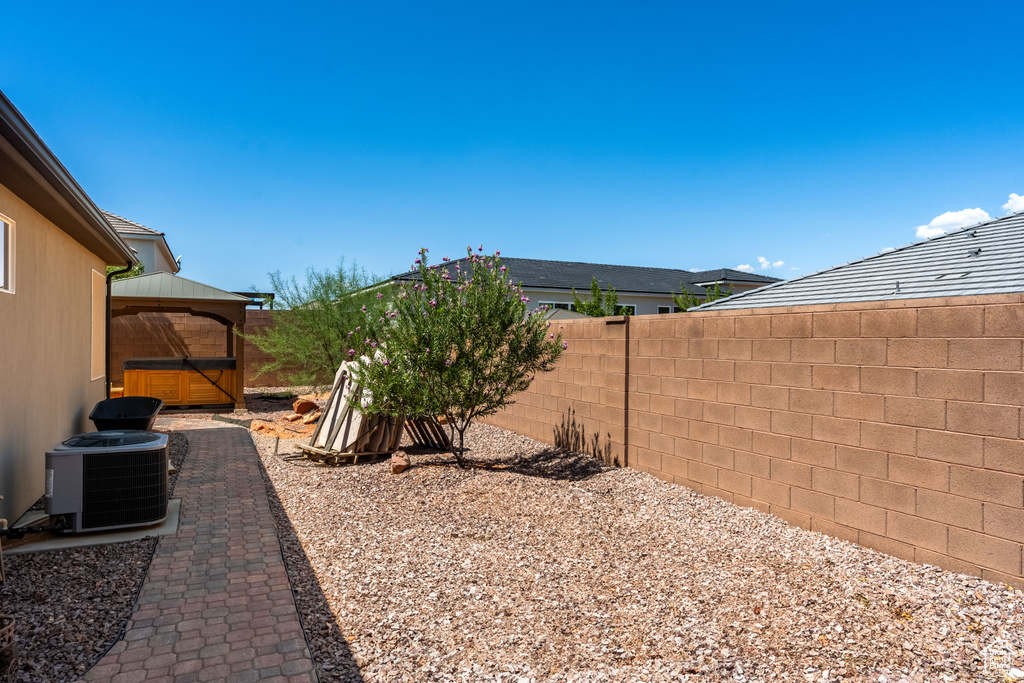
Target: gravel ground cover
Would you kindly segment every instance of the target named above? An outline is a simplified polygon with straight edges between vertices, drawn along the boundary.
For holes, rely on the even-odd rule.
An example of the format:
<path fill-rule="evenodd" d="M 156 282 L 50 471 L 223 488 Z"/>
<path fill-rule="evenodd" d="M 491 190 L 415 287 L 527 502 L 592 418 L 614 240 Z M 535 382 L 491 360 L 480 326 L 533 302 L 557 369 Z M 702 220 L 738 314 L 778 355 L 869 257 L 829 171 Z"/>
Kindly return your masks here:
<path fill-rule="evenodd" d="M 148 538 L 137 541 L 54 551 L 5 556 L 6 582 L 0 586 L 0 612 L 16 618 L 15 633 L 17 653 L 10 679 L 21 683 L 60 683 L 74 680 L 90 668 L 121 638 L 148 570 L 157 539 Z M 183 435 L 171 432 L 169 440 L 171 460 L 179 471 L 187 453 L 187 440 Z M 171 491 L 178 477 L 175 473 L 170 479 Z"/>
<path fill-rule="evenodd" d="M 983 650 L 999 638 L 1019 658 L 1024 649 L 1024 594 L 1008 587 L 904 561 L 786 524 L 777 518 L 671 485 L 637 471 L 606 468 L 587 456 L 557 451 L 519 435 L 478 424 L 467 435 L 472 458 L 502 468 L 461 470 L 446 463 L 451 455 L 411 452 L 413 469 L 392 476 L 387 463 L 330 468 L 287 459 L 290 443 L 282 440 L 278 457 L 272 454 L 274 438 L 256 438 L 264 465 L 280 503 L 277 512 L 289 573 L 322 681 L 661 681 L 984 680 Z"/>

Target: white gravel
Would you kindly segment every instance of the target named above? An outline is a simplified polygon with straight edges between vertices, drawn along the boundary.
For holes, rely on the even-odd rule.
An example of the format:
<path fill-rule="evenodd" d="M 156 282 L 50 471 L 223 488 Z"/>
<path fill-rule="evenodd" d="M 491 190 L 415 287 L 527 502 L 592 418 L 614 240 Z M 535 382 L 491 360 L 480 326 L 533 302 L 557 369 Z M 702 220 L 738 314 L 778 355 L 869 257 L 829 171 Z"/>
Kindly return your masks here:
<path fill-rule="evenodd" d="M 311 648 L 323 681 L 354 681 L 356 665 L 365 681 L 670 681 L 975 680 L 982 678 L 982 649 L 999 638 L 1024 657 L 1024 594 L 1009 587 L 912 563 L 788 525 L 780 519 L 665 483 L 637 471 L 605 468 L 586 456 L 555 451 L 522 436 L 479 424 L 468 435 L 472 458 L 511 466 L 507 469 L 463 469 L 435 465 L 451 456 L 411 451 L 413 469 L 391 476 L 388 463 L 330 468 L 284 459 L 292 444 L 281 441 L 281 456 L 272 456 L 274 439 L 256 438 L 264 465 L 288 518 L 280 520 L 293 541 L 286 554 Z"/>

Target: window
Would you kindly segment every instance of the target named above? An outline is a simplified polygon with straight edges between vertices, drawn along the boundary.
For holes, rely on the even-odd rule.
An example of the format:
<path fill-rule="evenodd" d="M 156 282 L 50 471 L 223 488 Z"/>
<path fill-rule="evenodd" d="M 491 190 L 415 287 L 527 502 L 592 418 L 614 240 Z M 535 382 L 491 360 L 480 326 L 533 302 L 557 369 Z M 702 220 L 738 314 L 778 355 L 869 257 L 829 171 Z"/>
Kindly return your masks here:
<path fill-rule="evenodd" d="M 658 306 L 658 314 L 678 313 L 683 312 L 681 308 L 677 306 Z"/>
<path fill-rule="evenodd" d="M 574 305 L 570 303 L 552 302 L 539 302 L 538 306 L 547 306 L 549 311 L 553 309 L 570 310 L 574 311 L 576 310 Z"/>
<path fill-rule="evenodd" d="M 615 315 L 636 315 L 636 309 L 635 305 L 617 305 L 615 311 Z"/>
<path fill-rule="evenodd" d="M 14 250 L 14 223 L 0 214 L 0 292 L 14 293 L 14 269 L 15 265 Z"/>

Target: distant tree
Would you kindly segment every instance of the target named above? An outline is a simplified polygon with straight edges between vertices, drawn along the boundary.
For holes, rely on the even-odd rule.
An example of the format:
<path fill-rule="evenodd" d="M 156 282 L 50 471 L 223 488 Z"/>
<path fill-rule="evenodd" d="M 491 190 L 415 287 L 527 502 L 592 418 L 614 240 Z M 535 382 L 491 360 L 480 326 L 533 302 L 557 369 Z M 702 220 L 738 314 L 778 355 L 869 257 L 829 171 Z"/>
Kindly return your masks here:
<path fill-rule="evenodd" d="M 289 383 L 297 385 L 312 384 L 320 386 L 330 384 L 341 362 L 350 359 L 346 353 L 365 318 L 365 307 L 374 301 L 377 294 L 388 295 L 391 289 L 386 286 L 371 290 L 371 284 L 378 280 L 355 266 L 347 270 L 342 259 L 336 269 L 307 270 L 304 282 L 300 283 L 294 278 L 284 278 L 279 271 L 269 274 L 272 287 L 276 294 L 270 326 L 240 335 L 273 359 L 257 367 L 257 376 L 278 370 Z"/>
<path fill-rule="evenodd" d="M 421 281 L 403 283 L 390 303 L 379 293 L 368 314 L 357 344 L 350 345 L 347 355 L 364 359 L 354 372 L 354 379 L 372 394 L 361 398 L 360 409 L 367 415 L 443 416 L 451 432 L 453 452 L 460 466 L 464 466 L 464 434 L 472 422 L 514 402 L 514 396 L 528 387 L 536 373 L 552 370 L 564 347 L 560 334 L 552 334 L 541 310 L 526 311 L 529 300 L 508 276 L 497 251 L 493 257 L 469 251 L 469 258 L 458 263 L 427 266 L 427 249 L 422 249 L 415 263 Z"/>
<path fill-rule="evenodd" d="M 732 295 L 731 287 L 722 289 L 717 281 L 714 286 L 706 289 L 706 297 L 702 299 L 693 293 L 685 283 L 681 282 L 682 295 L 672 293 L 675 305 L 683 311 L 685 311 L 705 303 L 728 297 Z"/>
<path fill-rule="evenodd" d="M 112 280 L 117 280 L 135 277 L 144 273 L 144 264 L 140 261 L 130 270 L 122 274 L 113 276 Z M 110 275 L 112 273 L 122 269 L 123 266 L 106 266 L 106 275 Z"/>
<path fill-rule="evenodd" d="M 575 289 L 572 290 L 573 304 L 574 310 L 580 313 L 594 317 L 603 317 L 621 314 L 621 309 L 618 305 L 617 291 L 609 284 L 606 292 L 603 296 L 596 279 L 592 277 L 591 295 L 589 299 L 579 297 Z"/>

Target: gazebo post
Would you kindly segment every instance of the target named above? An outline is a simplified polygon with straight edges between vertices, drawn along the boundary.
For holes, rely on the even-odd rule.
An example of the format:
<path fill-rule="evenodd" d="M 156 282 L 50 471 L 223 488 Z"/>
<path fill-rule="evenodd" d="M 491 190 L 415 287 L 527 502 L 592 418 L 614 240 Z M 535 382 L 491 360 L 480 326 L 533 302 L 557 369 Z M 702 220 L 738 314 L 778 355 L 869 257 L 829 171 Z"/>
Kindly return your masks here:
<path fill-rule="evenodd" d="M 244 395 L 245 383 L 245 340 L 240 338 L 237 343 L 235 354 L 236 362 L 235 412 L 246 410 Z M 245 307 L 241 308 L 242 322 L 237 324 L 239 333 L 244 333 L 244 327 Z M 229 347 L 234 344 L 234 330 L 232 325 L 228 330 L 229 340 Z"/>

